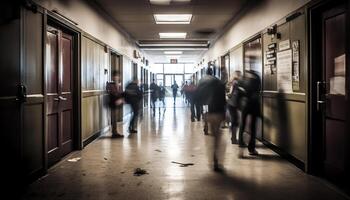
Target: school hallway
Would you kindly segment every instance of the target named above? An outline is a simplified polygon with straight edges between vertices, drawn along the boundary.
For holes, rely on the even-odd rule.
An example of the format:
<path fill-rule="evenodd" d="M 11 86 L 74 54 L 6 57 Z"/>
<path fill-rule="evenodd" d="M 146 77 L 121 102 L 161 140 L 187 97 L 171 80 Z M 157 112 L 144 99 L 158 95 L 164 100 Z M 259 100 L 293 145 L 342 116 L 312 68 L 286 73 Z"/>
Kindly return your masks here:
<path fill-rule="evenodd" d="M 128 123 L 124 124 L 123 134 L 127 137 L 113 139 L 108 134 L 102 136 L 82 150 L 71 154 L 49 170 L 47 175 L 38 180 L 29 186 L 23 199 L 82 199 L 86 200 L 121 199 L 148 199 L 152 200 L 161 199 L 226 199 L 231 200 L 266 199 L 330 199 L 335 200 L 346 199 L 331 186 L 317 178 L 308 175 L 260 143 L 256 144 L 260 156 L 249 156 L 247 149 L 240 150 L 236 144 L 232 146 L 228 129 L 222 129 L 227 147 L 224 161 L 225 173 L 214 172 L 210 164 L 213 136 L 209 135 L 203 135 L 203 122 L 191 122 L 189 108 L 183 102 L 182 98 L 177 98 L 177 104 L 174 108 L 172 98 L 166 98 L 166 110 L 162 107 L 156 110 L 155 116 L 146 108 L 139 124 L 137 134 L 129 135 L 125 130 Z M 148 174 L 140 176 L 134 176 L 134 171 L 138 167 L 146 170 Z M 182 163 L 193 163 L 194 165 L 182 167 L 172 161 Z M 68 162 L 73 158 L 82 158 L 74 162 Z M 120 125 L 119 130 L 123 130 Z M 243 154 L 243 158 L 238 157 Z"/>

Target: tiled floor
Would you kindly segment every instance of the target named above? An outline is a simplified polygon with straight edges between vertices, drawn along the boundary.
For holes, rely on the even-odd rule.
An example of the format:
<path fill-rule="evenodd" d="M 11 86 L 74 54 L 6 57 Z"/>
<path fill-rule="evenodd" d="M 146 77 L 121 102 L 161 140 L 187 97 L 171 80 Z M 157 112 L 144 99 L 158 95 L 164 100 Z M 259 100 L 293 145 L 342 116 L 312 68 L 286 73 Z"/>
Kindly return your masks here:
<path fill-rule="evenodd" d="M 156 110 L 155 117 L 149 112 L 145 112 L 143 118 L 139 124 L 138 133 L 121 139 L 112 139 L 108 136 L 103 136 L 89 145 L 82 151 L 71 154 L 69 158 L 82 157 L 78 162 L 67 162 L 68 158 L 64 160 L 52 168 L 47 175 L 29 186 L 23 199 L 81 199 L 85 200 L 120 199 L 124 200 L 159 199 L 242 199 L 246 200 L 251 199 L 290 199 L 294 200 L 311 199 L 322 199 L 337 200 L 346 198 L 318 179 L 307 175 L 288 162 L 282 159 L 272 151 L 260 144 L 257 149 L 261 155 L 256 157 L 249 156 L 246 149 L 241 150 L 235 145 L 230 144 L 228 129 L 224 129 L 226 147 L 225 160 L 225 173 L 215 173 L 210 166 L 213 137 L 203 135 L 202 122 L 191 122 L 189 116 L 189 108 L 185 107 L 181 99 L 177 101 L 178 108 L 173 108 L 172 99 L 167 99 L 167 107 Z M 133 176 L 134 168 L 143 168 L 149 173 L 142 176 Z M 171 162 L 195 163 L 193 166 L 182 167 Z M 243 154 L 243 158 L 238 157 Z"/>

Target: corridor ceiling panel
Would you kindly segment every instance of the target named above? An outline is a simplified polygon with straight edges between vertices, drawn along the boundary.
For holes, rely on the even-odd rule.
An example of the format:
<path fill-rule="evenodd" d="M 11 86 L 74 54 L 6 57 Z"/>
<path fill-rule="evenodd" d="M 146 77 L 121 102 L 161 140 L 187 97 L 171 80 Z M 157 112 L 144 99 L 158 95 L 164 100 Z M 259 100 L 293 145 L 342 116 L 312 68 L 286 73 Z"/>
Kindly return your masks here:
<path fill-rule="evenodd" d="M 167 43 L 166 39 L 160 39 L 159 33 L 169 32 L 174 33 L 181 32 L 187 34 L 185 39 L 179 39 L 175 41 L 186 46 L 193 52 L 198 46 L 190 47 L 194 40 L 205 41 L 209 46 L 210 42 L 216 39 L 226 25 L 232 21 L 248 4 L 252 0 L 151 0 L 94 0 L 96 4 L 123 28 L 127 32 L 135 39 L 138 44 L 143 43 L 154 43 L 151 48 L 155 48 L 160 43 Z M 154 14 L 192 14 L 192 18 L 190 24 L 157 24 L 154 18 Z M 148 46 L 144 45 L 139 47 L 141 48 L 148 49 Z M 204 49 L 200 48 L 197 53 L 202 53 Z M 184 52 L 185 56 L 188 52 Z"/>

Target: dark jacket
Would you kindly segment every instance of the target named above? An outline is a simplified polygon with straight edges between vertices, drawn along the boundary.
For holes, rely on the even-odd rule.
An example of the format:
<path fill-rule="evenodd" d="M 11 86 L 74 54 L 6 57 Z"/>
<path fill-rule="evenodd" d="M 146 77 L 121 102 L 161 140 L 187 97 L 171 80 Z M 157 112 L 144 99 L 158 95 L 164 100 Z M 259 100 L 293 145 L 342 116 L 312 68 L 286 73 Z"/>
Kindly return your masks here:
<path fill-rule="evenodd" d="M 159 96 L 159 86 L 157 84 L 153 83 L 152 82 L 150 86 L 151 94 L 151 98 L 154 102 Z"/>
<path fill-rule="evenodd" d="M 107 82 L 106 86 L 106 90 L 109 95 L 109 99 L 108 104 L 113 109 L 117 107 L 116 102 L 118 99 L 123 98 L 123 93 L 120 87 L 114 82 Z"/>
<path fill-rule="evenodd" d="M 251 73 L 249 77 L 244 77 L 243 80 L 239 81 L 238 83 L 239 95 L 238 100 L 239 98 L 239 105 L 240 109 L 252 114 L 260 114 L 260 98 L 261 84 L 261 80 L 259 76 L 255 73 L 248 72 Z"/>
<path fill-rule="evenodd" d="M 139 87 L 135 82 L 131 82 L 126 86 L 124 96 L 125 97 L 125 101 L 129 104 L 135 105 L 139 103 L 139 102 L 142 98 L 142 92 Z"/>
<path fill-rule="evenodd" d="M 200 80 L 196 91 L 194 97 L 194 101 L 198 104 L 204 105 L 208 105 L 209 110 L 207 111 L 210 113 L 218 113 L 222 114 L 225 113 L 226 100 L 225 93 L 225 86 L 223 82 L 217 78 L 213 76 L 205 76 Z"/>

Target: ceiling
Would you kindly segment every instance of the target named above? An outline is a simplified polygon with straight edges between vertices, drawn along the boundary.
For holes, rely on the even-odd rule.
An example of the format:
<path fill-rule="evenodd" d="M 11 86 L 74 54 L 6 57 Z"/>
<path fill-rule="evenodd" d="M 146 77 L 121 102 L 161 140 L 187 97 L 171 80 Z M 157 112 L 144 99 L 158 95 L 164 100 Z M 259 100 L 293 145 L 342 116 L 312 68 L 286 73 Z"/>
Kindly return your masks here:
<path fill-rule="evenodd" d="M 211 42 L 216 39 L 223 29 L 247 4 L 249 0 L 192 0 L 188 2 L 173 2 L 168 5 L 155 5 L 150 3 L 150 0 L 95 0 L 96 4 L 101 8 L 121 26 L 130 36 L 134 38 L 141 49 L 143 49 L 153 62 L 169 62 L 169 58 L 164 55 L 163 51 L 174 48 L 178 50 L 182 50 L 183 54 L 178 58 L 179 62 L 194 62 L 207 50 Z M 156 24 L 154 19 L 153 14 L 192 14 L 193 16 L 190 24 L 174 24 L 170 25 L 164 24 Z M 159 39 L 159 32 L 187 32 L 187 39 L 170 40 Z"/>

